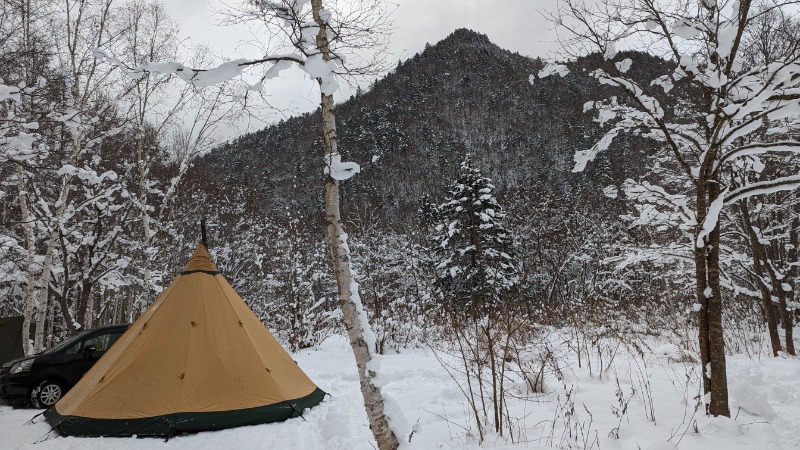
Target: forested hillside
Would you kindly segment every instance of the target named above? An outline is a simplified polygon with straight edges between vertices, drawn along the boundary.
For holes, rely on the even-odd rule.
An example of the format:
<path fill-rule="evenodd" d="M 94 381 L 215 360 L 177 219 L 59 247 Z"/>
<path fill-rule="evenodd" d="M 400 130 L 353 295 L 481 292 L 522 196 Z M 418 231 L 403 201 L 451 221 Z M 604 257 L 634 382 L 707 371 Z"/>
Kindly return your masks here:
<path fill-rule="evenodd" d="M 597 203 L 602 197 L 602 188 L 609 185 L 621 186 L 625 178 L 640 176 L 640 146 L 651 144 L 625 139 L 614 150 L 601 156 L 589 174 L 572 174 L 574 152 L 591 146 L 599 130 L 592 115 L 583 112 L 585 102 L 606 94 L 587 73 L 608 64 L 598 54 L 569 64 L 575 69 L 571 75 L 540 80 L 536 75 L 545 63 L 498 48 L 483 35 L 463 28 L 404 62 L 384 78 L 338 107 L 341 152 L 361 166 L 361 173 L 343 185 L 345 208 L 369 208 L 392 228 L 410 224 L 422 194 L 440 196 L 467 153 L 504 194 L 514 195 L 536 191 L 567 197 L 580 204 Z M 200 178 L 213 181 L 213 190 L 225 191 L 233 187 L 247 188 L 250 200 L 266 211 L 293 203 L 310 213 L 321 209 L 318 122 L 318 113 L 292 118 L 258 132 L 246 135 L 216 150 L 195 164 Z M 639 52 L 630 55 L 636 62 L 633 74 L 644 79 L 667 63 Z"/>

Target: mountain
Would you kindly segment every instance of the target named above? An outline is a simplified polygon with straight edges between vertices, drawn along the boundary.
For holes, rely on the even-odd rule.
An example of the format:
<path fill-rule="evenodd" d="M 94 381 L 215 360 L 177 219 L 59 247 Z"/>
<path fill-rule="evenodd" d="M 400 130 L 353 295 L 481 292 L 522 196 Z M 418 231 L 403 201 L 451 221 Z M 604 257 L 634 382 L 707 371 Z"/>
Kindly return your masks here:
<path fill-rule="evenodd" d="M 361 165 L 361 173 L 342 185 L 343 209 L 368 208 L 386 224 L 402 224 L 414 215 L 420 197 L 426 193 L 439 197 L 468 153 L 485 175 L 491 178 L 501 194 L 512 198 L 521 193 L 540 192 L 591 204 L 602 197 L 602 188 L 611 184 L 619 186 L 625 178 L 638 176 L 638 168 L 647 144 L 638 138 L 621 137 L 611 151 L 601 154 L 583 174 L 572 174 L 574 152 L 591 146 L 598 139 L 598 127 L 591 115 L 583 112 L 586 101 L 610 96 L 610 91 L 588 75 L 594 69 L 612 65 L 596 54 L 568 63 L 571 74 L 540 79 L 537 74 L 546 63 L 499 48 L 484 35 L 461 28 L 435 45 L 430 45 L 379 80 L 366 93 L 361 92 L 337 107 L 339 142 L 344 159 L 354 161 Z M 190 179 L 201 180 L 201 190 L 213 196 L 239 191 L 252 208 L 267 212 L 292 207 L 310 216 L 322 210 L 322 171 L 319 111 L 287 120 L 239 138 L 215 150 L 196 163 Z M 650 80 L 666 62 L 643 53 L 630 52 L 616 57 L 633 59 L 632 76 Z"/>

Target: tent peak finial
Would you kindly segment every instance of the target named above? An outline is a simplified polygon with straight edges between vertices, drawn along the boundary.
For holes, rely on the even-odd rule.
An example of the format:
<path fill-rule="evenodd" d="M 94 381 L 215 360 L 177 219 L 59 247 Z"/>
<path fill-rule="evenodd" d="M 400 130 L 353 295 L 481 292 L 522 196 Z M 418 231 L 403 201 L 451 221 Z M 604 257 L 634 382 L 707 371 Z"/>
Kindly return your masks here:
<path fill-rule="evenodd" d="M 180 274 L 186 275 L 191 273 L 200 272 L 206 273 L 214 275 L 218 273 L 218 269 L 214 263 L 205 245 L 201 243 L 196 248 L 189 261 Z"/>
<path fill-rule="evenodd" d="M 205 218 L 201 219 L 201 242 L 206 249 L 208 249 L 208 245 L 206 229 L 206 223 Z"/>

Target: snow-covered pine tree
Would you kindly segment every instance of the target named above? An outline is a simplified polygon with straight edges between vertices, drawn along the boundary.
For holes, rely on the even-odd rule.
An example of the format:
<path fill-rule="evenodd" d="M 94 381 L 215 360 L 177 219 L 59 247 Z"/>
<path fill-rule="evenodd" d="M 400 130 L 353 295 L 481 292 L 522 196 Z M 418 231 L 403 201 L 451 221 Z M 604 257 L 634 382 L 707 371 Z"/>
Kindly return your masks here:
<path fill-rule="evenodd" d="M 439 208 L 429 194 L 426 193 L 422 195 L 419 201 L 418 215 L 420 223 L 423 227 L 435 227 L 441 220 L 439 213 Z"/>
<path fill-rule="evenodd" d="M 512 238 L 505 225 L 506 216 L 494 195 L 494 187 L 489 178 L 484 177 L 468 156 L 461 164 L 457 180 L 451 185 L 447 199 L 436 208 L 434 217 L 438 219 L 432 239 L 433 251 L 436 259 L 437 283 L 447 303 L 454 308 L 467 307 L 477 312 L 496 303 L 502 295 L 513 289 L 518 283 L 517 269 L 514 262 L 514 246 Z"/>

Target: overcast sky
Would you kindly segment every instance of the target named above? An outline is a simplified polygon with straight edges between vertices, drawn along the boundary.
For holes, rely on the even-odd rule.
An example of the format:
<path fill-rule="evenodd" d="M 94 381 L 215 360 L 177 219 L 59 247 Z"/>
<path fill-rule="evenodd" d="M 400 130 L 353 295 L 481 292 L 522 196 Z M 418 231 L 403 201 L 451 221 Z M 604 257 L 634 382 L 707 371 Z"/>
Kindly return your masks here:
<path fill-rule="evenodd" d="M 395 29 L 391 39 L 389 60 L 406 59 L 423 50 L 426 43 L 434 44 L 444 38 L 457 28 L 469 28 L 487 35 L 490 40 L 501 47 L 524 55 L 546 57 L 553 55 L 557 48 L 551 27 L 538 11 L 554 8 L 556 0 L 397 0 L 399 5 L 392 17 Z M 213 12 L 221 7 L 219 0 L 170 0 L 165 3 L 170 14 L 179 22 L 182 35 L 194 42 L 205 43 L 220 54 L 231 54 L 233 60 L 241 55 L 254 57 L 256 50 L 248 44 L 255 36 L 244 26 L 219 26 L 220 17 Z M 279 110 L 272 114 L 273 120 L 281 117 L 315 109 L 318 102 L 318 92 L 313 83 L 298 70 L 283 72 L 281 80 L 265 85 L 271 104 Z M 351 91 L 343 86 L 339 99 L 349 97 Z"/>

